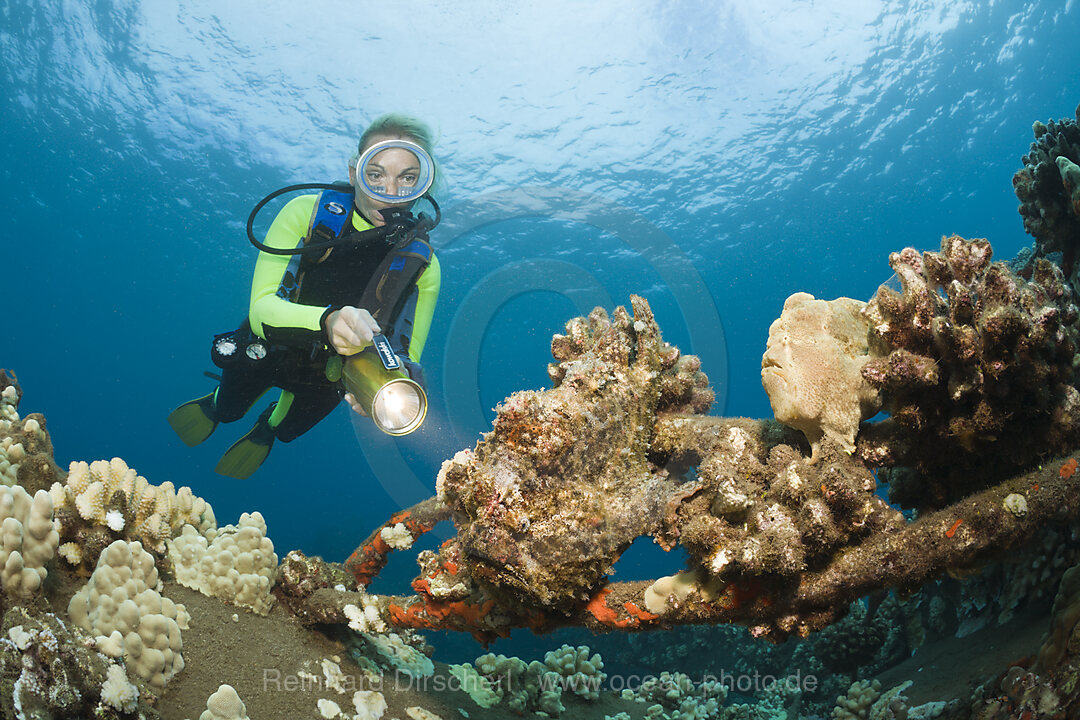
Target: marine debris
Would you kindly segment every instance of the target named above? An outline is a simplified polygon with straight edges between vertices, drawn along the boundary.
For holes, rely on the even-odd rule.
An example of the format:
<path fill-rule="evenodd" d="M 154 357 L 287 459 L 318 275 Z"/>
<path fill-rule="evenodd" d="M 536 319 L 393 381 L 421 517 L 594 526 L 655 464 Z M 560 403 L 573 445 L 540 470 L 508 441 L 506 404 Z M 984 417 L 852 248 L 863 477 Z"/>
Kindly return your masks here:
<path fill-rule="evenodd" d="M 986 452 L 986 466 L 950 505 L 930 493 L 915 502 L 920 516 L 912 523 L 878 496 L 870 457 L 892 460 L 900 454 L 848 453 L 826 435 L 814 462 L 801 435 L 775 422 L 707 417 L 700 364 L 665 344 L 645 300 L 633 297 L 633 315 L 620 309 L 610 318 L 601 310 L 569 322 L 567 334 L 555 337 L 552 390 L 514 394 L 499 408 L 494 427 L 472 450 L 459 452 L 439 473 L 438 498 L 415 508 L 425 527 L 450 514 L 459 530 L 437 553 L 423 553 L 415 596 L 374 598 L 392 626 L 465 630 L 490 638 L 522 625 L 540 630 L 566 625 L 635 630 L 687 623 L 740 622 L 762 636 L 805 635 L 840 618 L 854 599 L 888 586 L 911 590 L 946 570 L 965 568 L 1027 538 L 1046 524 L 1075 517 L 1080 508 L 1076 476 L 1059 471 L 1065 459 L 1000 477 L 1001 458 Z M 691 558 L 685 572 L 651 582 L 607 582 L 613 564 L 634 538 L 649 535 L 666 548 L 682 545 Z M 377 533 L 346 563 L 361 585 L 369 582 L 381 536 Z M 1066 414 L 1072 394 L 1060 392 L 1024 417 L 1027 425 Z M 1043 453 L 1061 452 L 1078 439 L 1071 424 L 1043 437 Z M 332 591 L 320 596 L 310 612 L 324 621 L 342 618 Z M 986 243 L 947 237 L 944 249 L 974 257 Z M 883 394 L 887 405 L 925 381 L 912 376 L 907 385 L 895 378 Z M 1037 313 L 1029 298 L 1049 291 L 1035 282 L 1034 289 L 1009 296 L 1016 305 Z M 932 417 L 947 417 L 951 395 L 939 391 Z M 981 337 L 988 362 L 1002 355 L 988 332 Z M 1031 367 L 1041 356 L 1028 352 L 1014 359 Z M 1026 513 L 1015 513 L 1016 502 L 1012 495 L 1025 497 Z M 978 471 L 978 453 L 968 465 Z"/>
<path fill-rule="evenodd" d="M 574 318 L 552 342 L 551 389 L 516 392 L 500 404 L 490 433 L 442 465 L 434 497 L 389 517 L 341 566 L 291 551 L 280 565 L 259 512 L 219 529 L 209 503 L 168 482 L 155 486 L 119 459 L 71 464 L 68 474 L 56 467 L 43 416 L 17 414 L 21 388 L 0 370 L 0 717 L 157 718 L 154 706 L 185 668 L 183 635 L 198 619 L 164 594 L 168 586 L 252 615 L 345 634 L 342 653 L 296 674 L 342 697 L 312 699 L 305 711 L 348 718 L 344 662 L 351 661 L 366 680 L 391 673 L 426 679 L 437 669 L 419 629 L 466 631 L 485 642 L 522 626 L 542 632 L 565 626 L 631 631 L 736 623 L 758 638 L 818 638 L 815 662 L 874 669 L 920 645 L 927 631 L 946 633 L 963 618 L 943 611 L 945 575 L 976 578 L 951 592 L 961 605 L 996 582 L 1009 586 L 989 607 L 1005 621 L 1025 595 L 1044 591 L 1079 553 L 1075 522 L 1080 512 L 1080 383 L 1076 362 L 1080 324 L 1070 259 L 1080 243 L 1079 205 L 1076 124 L 1067 121 L 1041 126 L 1016 188 L 1037 249 L 1019 273 L 993 259 L 988 241 L 946 236 L 937 251 L 902 250 L 888 258 L 902 287 L 882 287 L 869 302 L 792 295 L 771 331 L 761 370 L 777 420 L 709 417 L 713 396 L 700 360 L 664 342 L 647 300 L 631 296 L 631 307 Z M 1074 564 L 1059 585 L 1046 638 L 1034 656 L 1017 660 L 964 701 L 909 707 L 907 681 L 889 688 L 867 677 L 842 685 L 833 718 L 939 717 L 981 719 L 1076 717 L 1080 702 L 1080 568 Z M 491 653 L 447 671 L 469 687 L 470 711 L 567 713 L 568 704 L 601 697 L 605 662 L 585 646 L 565 646 L 532 663 Z M 725 704 L 728 688 L 673 672 L 606 700 L 650 704 L 644 716 L 733 720 L 755 713 L 796 717 L 806 698 L 778 687 L 764 693 L 756 710 Z M 420 551 L 413 595 L 398 597 L 364 592 L 394 550 L 403 550 L 445 518 L 458 532 L 436 551 Z M 687 555 L 686 569 L 645 582 L 610 581 L 620 556 L 642 536 Z M 216 680 L 202 720 L 244 717 L 255 698 Z M 379 717 L 402 699 L 365 689 L 352 693 L 353 717 Z M 1008 553 L 1026 568 L 985 570 Z M 430 709 L 402 707 L 409 718 L 438 718 Z"/>

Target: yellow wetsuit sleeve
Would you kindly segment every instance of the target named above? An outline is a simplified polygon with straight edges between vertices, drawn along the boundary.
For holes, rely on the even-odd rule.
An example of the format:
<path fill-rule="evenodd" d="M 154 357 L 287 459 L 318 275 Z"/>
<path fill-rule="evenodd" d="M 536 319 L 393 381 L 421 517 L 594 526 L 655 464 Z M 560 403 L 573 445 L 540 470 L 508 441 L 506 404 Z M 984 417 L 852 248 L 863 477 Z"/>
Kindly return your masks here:
<path fill-rule="evenodd" d="M 413 331 L 410 341 L 408 354 L 411 361 L 419 363 L 431 324 L 441 284 L 441 269 L 437 256 L 432 254 L 431 262 L 417 280 L 418 294 L 414 316 Z"/>
<path fill-rule="evenodd" d="M 298 255 L 277 255 L 261 252 L 257 259 L 252 284 L 249 309 L 249 319 L 253 331 L 265 340 L 268 328 L 309 331 L 313 340 L 323 338 L 321 320 L 327 308 L 296 303 L 277 294 L 283 279 Z M 417 281 L 417 295 L 408 355 L 413 362 L 419 362 L 431 324 L 441 284 L 441 272 L 438 259 L 433 254 L 431 262 Z M 315 212 L 316 195 L 303 195 L 290 200 L 276 216 L 264 240 L 264 244 L 276 248 L 295 248 L 300 246 Z M 360 231 L 372 228 L 362 217 L 353 213 L 353 227 Z"/>
<path fill-rule="evenodd" d="M 276 294 L 294 256 L 290 255 L 277 255 L 260 252 L 256 262 L 252 283 L 249 310 L 249 319 L 253 331 L 266 340 L 266 327 L 303 329 L 322 335 L 320 321 L 326 308 L 298 304 Z M 274 248 L 296 248 L 302 243 L 302 239 L 306 234 L 315 206 L 317 195 L 303 195 L 290 200 L 276 216 L 264 240 L 264 244 Z"/>

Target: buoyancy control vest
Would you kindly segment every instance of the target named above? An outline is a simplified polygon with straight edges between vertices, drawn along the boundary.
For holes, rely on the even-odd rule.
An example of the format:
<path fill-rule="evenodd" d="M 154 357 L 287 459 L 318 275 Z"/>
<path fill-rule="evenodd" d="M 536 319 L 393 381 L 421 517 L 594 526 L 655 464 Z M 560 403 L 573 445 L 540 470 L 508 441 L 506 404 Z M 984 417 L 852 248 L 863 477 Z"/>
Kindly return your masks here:
<path fill-rule="evenodd" d="M 354 243 L 337 244 L 321 253 L 308 253 L 293 256 L 278 292 L 279 296 L 301 304 L 336 308 L 350 305 L 367 309 L 380 326 L 387 330 L 396 323 L 420 276 L 429 265 L 433 254 L 431 246 L 424 238 L 413 237 L 400 246 L 389 245 L 383 238 L 372 238 Z M 352 225 L 352 191 L 324 190 L 317 199 L 307 233 L 303 239 L 304 245 L 345 238 L 350 234 L 360 235 Z"/>
<path fill-rule="evenodd" d="M 431 262 L 434 253 L 423 231 L 398 246 L 390 244 L 382 237 L 371 237 L 355 242 L 340 242 L 322 252 L 294 253 L 275 294 L 291 302 L 335 309 L 349 305 L 368 310 L 406 362 L 411 331 L 404 327 L 399 332 L 395 325 L 410 326 L 401 316 L 421 276 Z M 312 347 L 308 330 L 293 334 L 288 328 L 278 328 L 265 340 L 255 335 L 246 317 L 238 330 L 214 336 L 211 356 L 214 364 L 222 368 L 240 361 L 262 366 L 264 358 L 282 366 L 301 365 L 317 367 L 336 354 L 324 344 Z M 352 191 L 347 184 L 339 189 L 324 189 L 317 198 L 306 235 L 298 242 L 304 246 L 347 238 L 351 234 L 362 236 L 352 225 Z M 222 348 L 239 348 L 247 352 L 222 352 Z"/>

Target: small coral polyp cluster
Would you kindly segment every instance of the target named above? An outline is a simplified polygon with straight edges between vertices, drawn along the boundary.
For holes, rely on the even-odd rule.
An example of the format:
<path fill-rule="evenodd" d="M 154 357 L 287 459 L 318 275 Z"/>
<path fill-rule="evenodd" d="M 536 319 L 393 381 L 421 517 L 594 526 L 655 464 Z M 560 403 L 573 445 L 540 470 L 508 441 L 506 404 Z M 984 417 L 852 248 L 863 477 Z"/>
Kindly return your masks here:
<path fill-rule="evenodd" d="M 902 293 L 883 285 L 864 311 L 870 322 L 870 358 L 861 373 L 880 393 L 890 419 L 863 428 L 858 454 L 871 466 L 903 466 L 916 471 L 891 474 L 894 501 L 938 508 L 1026 466 L 1046 452 L 1063 453 L 1080 442 L 1080 395 L 1075 388 L 1077 373 L 1073 363 L 1078 347 L 1078 311 L 1073 290 L 1057 266 L 1042 258 L 1035 259 L 1030 282 L 1016 275 L 1002 262 L 991 262 L 991 248 L 987 240 L 943 237 L 940 252 L 919 252 L 911 248 L 890 255 L 889 263 L 901 281 Z"/>
<path fill-rule="evenodd" d="M 554 609 L 585 600 L 624 549 L 638 536 L 652 531 L 640 524 L 647 517 L 657 530 L 667 486 L 676 481 L 649 460 L 648 449 L 657 412 L 705 412 L 714 399 L 697 357 L 680 355 L 678 349 L 664 342 L 646 301 L 633 297 L 633 316 L 620 306 L 610 318 L 602 308 L 568 322 L 566 335 L 556 336 L 551 346 L 556 360 L 548 369 L 555 386 L 550 390 L 516 392 L 500 405 L 493 428 L 472 452 L 463 452 L 443 465 L 438 484 L 439 495 L 458 517 L 458 541 L 475 578 L 502 594 Z"/>

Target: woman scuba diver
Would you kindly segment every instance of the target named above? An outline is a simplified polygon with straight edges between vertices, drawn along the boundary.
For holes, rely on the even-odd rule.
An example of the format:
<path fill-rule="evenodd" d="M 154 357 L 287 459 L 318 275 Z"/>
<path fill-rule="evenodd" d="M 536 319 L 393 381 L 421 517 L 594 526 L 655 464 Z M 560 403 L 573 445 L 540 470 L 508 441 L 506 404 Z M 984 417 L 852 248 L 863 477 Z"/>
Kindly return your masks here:
<path fill-rule="evenodd" d="M 439 222 L 438 206 L 427 192 L 436 178 L 430 130 L 420 121 L 400 114 L 380 116 L 366 129 L 349 164 L 349 184 L 289 186 L 267 196 L 253 210 L 247 225 L 249 239 L 260 251 L 254 271 L 248 316 L 237 330 L 215 336 L 210 357 L 221 370 L 218 388 L 177 408 L 167 417 L 172 428 L 188 447 L 204 442 L 220 422 L 238 421 L 272 386 L 281 389 L 280 397 L 262 412 L 253 428 L 229 448 L 215 468 L 217 473 L 240 479 L 249 477 L 265 460 L 275 439 L 288 442 L 304 433 L 332 411 L 343 396 L 355 412 L 371 416 L 381 430 L 397 436 L 411 431 L 422 422 L 426 407 L 420 361 L 440 287 L 440 266 L 427 240 L 427 232 Z M 261 244 L 251 230 L 256 214 L 271 199 L 288 191 L 321 188 L 322 193 L 296 196 L 280 210 Z M 412 216 L 411 208 L 421 197 L 431 203 L 436 217 Z"/>

